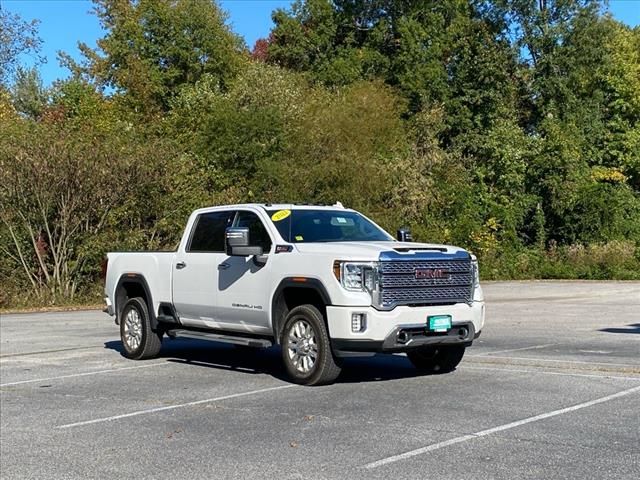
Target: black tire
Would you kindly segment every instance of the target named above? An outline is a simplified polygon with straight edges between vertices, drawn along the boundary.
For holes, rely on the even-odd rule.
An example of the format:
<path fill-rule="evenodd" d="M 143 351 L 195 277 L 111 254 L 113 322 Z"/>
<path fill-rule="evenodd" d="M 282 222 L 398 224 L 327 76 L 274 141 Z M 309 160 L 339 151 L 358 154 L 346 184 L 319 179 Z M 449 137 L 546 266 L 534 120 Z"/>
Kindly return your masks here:
<path fill-rule="evenodd" d="M 322 385 L 332 383 L 339 376 L 341 369 L 337 364 L 331 349 L 330 340 L 323 316 L 315 306 L 307 304 L 293 308 L 286 317 L 281 337 L 282 356 L 288 374 L 293 382 L 304 385 Z M 308 352 L 304 353 L 305 345 L 297 347 L 301 342 L 294 343 L 293 339 L 297 338 L 295 330 L 296 325 L 306 325 L 310 328 L 314 341 L 306 344 L 309 348 Z M 308 365 L 311 360 L 307 360 L 308 371 L 301 371 L 300 365 L 305 368 L 304 360 L 299 357 L 303 356 L 311 358 L 316 354 L 312 365 Z M 301 349 L 301 354 L 297 357 L 298 363 L 296 363 L 296 356 L 297 348 Z"/>
<path fill-rule="evenodd" d="M 465 350 L 464 346 L 453 345 L 455 346 L 445 346 L 427 347 L 409 351 L 407 355 L 410 360 L 417 369 L 424 373 L 438 374 L 452 372 L 462 360 Z"/>
<path fill-rule="evenodd" d="M 132 359 L 139 360 L 153 358 L 157 356 L 161 348 L 162 342 L 162 333 L 153 331 L 151 327 L 150 317 L 146 303 L 143 298 L 138 297 L 127 300 L 124 306 L 120 318 L 120 334 L 123 347 L 123 353 L 125 357 Z M 126 332 L 131 331 L 132 322 L 136 324 L 135 330 L 133 335 Z M 137 314 L 140 322 L 128 319 L 130 313 L 133 320 Z M 136 341 L 132 341 L 133 336 Z"/>

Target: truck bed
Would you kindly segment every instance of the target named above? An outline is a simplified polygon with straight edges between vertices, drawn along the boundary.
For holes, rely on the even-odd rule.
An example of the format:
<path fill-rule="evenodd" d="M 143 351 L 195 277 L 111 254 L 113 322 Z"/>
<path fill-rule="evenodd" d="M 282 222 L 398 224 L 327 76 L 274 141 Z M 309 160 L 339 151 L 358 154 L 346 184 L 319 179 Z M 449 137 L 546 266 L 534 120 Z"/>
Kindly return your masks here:
<path fill-rule="evenodd" d="M 140 275 L 146 280 L 149 289 L 153 294 L 153 309 L 157 312 L 159 304 L 165 302 L 172 303 L 172 281 L 173 271 L 172 266 L 176 252 L 111 252 L 107 254 L 108 264 L 106 283 L 106 290 L 110 292 L 111 298 L 115 298 L 115 291 L 118 282 L 122 277 Z"/>

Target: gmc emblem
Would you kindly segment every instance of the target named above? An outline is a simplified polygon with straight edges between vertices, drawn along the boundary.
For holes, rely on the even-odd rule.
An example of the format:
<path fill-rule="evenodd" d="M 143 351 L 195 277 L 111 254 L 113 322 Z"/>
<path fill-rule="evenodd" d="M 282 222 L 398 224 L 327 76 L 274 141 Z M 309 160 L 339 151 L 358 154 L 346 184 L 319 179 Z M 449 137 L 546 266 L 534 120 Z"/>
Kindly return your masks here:
<path fill-rule="evenodd" d="M 415 271 L 415 279 L 450 279 L 450 272 L 448 269 L 440 268 L 416 268 Z"/>

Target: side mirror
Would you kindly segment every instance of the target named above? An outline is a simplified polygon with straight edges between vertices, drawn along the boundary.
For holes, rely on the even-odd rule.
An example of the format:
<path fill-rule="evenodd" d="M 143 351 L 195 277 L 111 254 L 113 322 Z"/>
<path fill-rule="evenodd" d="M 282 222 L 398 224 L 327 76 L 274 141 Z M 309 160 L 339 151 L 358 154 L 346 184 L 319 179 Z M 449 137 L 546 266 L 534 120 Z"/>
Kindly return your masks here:
<path fill-rule="evenodd" d="M 250 246 L 249 228 L 245 227 L 228 227 L 225 232 L 226 254 L 232 256 L 259 256 L 263 254 L 263 249 L 259 246 Z"/>
<path fill-rule="evenodd" d="M 397 237 L 396 235 L 397 240 L 401 241 L 402 242 L 413 242 L 412 237 L 410 229 L 407 227 L 401 227 L 401 228 L 397 230 Z"/>

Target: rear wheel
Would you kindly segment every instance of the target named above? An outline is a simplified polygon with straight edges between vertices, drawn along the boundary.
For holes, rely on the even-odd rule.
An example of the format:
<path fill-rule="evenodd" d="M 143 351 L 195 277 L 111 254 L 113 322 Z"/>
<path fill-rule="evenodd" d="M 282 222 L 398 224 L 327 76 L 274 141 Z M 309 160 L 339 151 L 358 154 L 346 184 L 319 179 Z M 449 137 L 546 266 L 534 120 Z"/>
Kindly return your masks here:
<path fill-rule="evenodd" d="M 327 330 L 323 317 L 319 310 L 313 305 L 301 305 L 291 310 L 286 319 L 281 339 L 282 353 L 285 366 L 290 377 L 296 383 L 307 385 L 319 385 L 331 383 L 337 378 L 341 371 L 335 360 L 333 355 Z"/>
<path fill-rule="evenodd" d="M 162 333 L 153 331 L 151 327 L 150 318 L 146 303 L 141 297 L 135 297 L 127 301 L 123 308 L 120 319 L 120 332 L 124 350 L 124 355 L 128 358 L 138 360 L 152 358 L 158 355 L 161 348 L 162 338 Z"/>
<path fill-rule="evenodd" d="M 447 346 L 425 347 L 407 352 L 407 356 L 416 368 L 424 373 L 447 373 L 453 371 L 461 361 L 465 351 L 465 346 Z"/>

